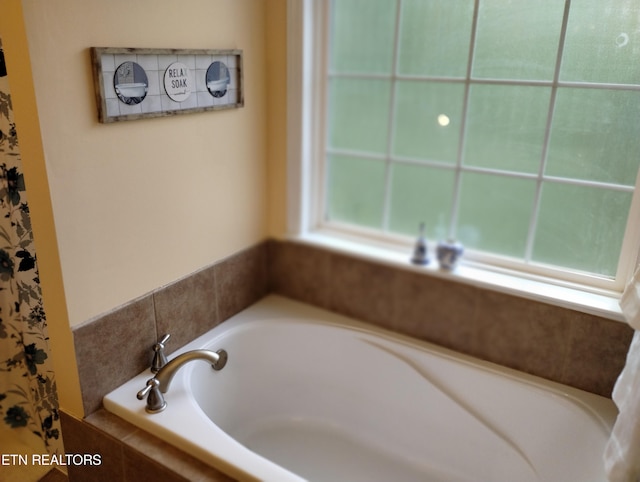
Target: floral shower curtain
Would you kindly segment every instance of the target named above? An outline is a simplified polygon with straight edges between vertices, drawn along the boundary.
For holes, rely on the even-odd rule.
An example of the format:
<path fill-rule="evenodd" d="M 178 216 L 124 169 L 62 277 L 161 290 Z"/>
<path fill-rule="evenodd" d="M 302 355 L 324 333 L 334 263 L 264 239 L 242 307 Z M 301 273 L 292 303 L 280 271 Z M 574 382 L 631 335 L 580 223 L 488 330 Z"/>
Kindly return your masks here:
<path fill-rule="evenodd" d="M 62 453 L 55 377 L 49 353 L 46 317 L 43 309 L 37 264 L 16 129 L 13 119 L 13 114 L 6 67 L 0 39 L 0 418 L 0 427 L 21 432 L 18 437 L 34 448 L 42 446 L 49 453 Z"/>

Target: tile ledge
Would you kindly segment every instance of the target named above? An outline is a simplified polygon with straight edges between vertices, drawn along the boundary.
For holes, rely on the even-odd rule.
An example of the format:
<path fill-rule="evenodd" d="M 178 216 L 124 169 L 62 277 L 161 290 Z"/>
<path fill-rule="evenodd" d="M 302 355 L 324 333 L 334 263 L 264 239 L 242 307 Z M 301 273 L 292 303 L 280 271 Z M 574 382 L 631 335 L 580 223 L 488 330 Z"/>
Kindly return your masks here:
<path fill-rule="evenodd" d="M 484 269 L 471 263 L 462 263 L 452 271 L 440 270 L 433 261 L 429 266 L 416 266 L 409 262 L 407 253 L 391 247 L 367 245 L 345 238 L 315 232 L 301 235 L 292 235 L 284 237 L 283 241 L 290 241 L 317 247 L 341 254 L 345 254 L 380 263 L 393 267 L 466 284 L 485 289 L 499 292 L 601 317 L 620 322 L 626 322 L 619 305 L 620 293 L 602 290 L 596 293 L 586 291 L 575 286 L 555 284 L 547 280 L 518 276 L 511 272 Z"/>
<path fill-rule="evenodd" d="M 221 467 L 206 464 L 179 448 L 168 443 L 108 411 L 104 408 L 100 408 L 83 419 L 84 422 L 118 441 L 123 447 L 136 452 L 177 475 L 184 475 L 187 470 L 192 478 L 201 482 L 208 481 L 217 482 L 238 480 L 227 474 L 227 468 L 223 462 Z"/>

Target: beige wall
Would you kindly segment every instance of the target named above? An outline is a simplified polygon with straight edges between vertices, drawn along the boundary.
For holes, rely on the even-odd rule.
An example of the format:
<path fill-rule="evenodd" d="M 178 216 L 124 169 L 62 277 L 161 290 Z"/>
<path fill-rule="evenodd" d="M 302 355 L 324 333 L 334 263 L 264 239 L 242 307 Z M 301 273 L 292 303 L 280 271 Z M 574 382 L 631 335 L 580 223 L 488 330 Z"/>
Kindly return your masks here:
<path fill-rule="evenodd" d="M 33 84 L 25 80 L 13 95 L 34 226 L 39 262 L 56 366 L 61 387 L 61 403 L 68 411 L 81 415 L 75 361 L 69 328 L 264 239 L 269 232 L 281 229 L 282 214 L 268 215 L 268 205 L 284 210 L 282 163 L 279 157 L 284 156 L 285 40 L 286 0 L 185 0 L 178 2 L 151 0 L 57 0 L 49 3 L 38 0 L 2 0 L 2 18 L 2 36 L 12 77 L 20 62 L 22 79 L 32 71 Z M 155 48 L 231 48 L 244 50 L 245 108 L 104 125 L 98 123 L 88 51 L 91 46 Z M 281 167 L 268 175 L 269 162 Z"/>
<path fill-rule="evenodd" d="M 266 165 L 265 2 L 261 0 L 189 0 L 174 2 L 152 0 L 116 1 L 58 0 L 50 2 L 27 0 L 23 1 L 41 128 L 71 326 L 149 291 L 262 239 L 266 233 Z M 243 109 L 101 125 L 97 120 L 88 48 L 92 46 L 198 48 L 238 48 L 244 51 L 246 105 Z"/>

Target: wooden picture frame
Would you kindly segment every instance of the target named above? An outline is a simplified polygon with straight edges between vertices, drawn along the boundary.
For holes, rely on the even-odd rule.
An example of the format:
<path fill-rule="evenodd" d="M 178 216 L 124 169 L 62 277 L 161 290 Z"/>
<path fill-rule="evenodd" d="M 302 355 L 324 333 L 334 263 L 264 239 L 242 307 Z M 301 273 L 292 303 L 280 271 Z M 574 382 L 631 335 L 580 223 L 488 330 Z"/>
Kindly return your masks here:
<path fill-rule="evenodd" d="M 157 49 L 94 47 L 90 49 L 99 122 L 105 123 L 237 108 L 244 106 L 243 57 L 242 50 Z"/>

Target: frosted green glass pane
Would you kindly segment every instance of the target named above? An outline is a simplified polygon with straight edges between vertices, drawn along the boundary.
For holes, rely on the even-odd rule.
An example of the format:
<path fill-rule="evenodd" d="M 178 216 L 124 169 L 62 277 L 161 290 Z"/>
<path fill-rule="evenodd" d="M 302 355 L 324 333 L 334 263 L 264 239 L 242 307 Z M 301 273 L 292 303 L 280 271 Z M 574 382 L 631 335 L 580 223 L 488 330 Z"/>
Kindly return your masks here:
<path fill-rule="evenodd" d="M 447 237 L 448 233 L 455 175 L 452 170 L 439 169 L 416 165 L 402 164 L 394 164 L 392 173 L 391 208 L 390 212 L 389 229 L 394 232 L 416 236 L 421 222 L 425 222 L 425 234 L 432 239 L 443 239 Z"/>
<path fill-rule="evenodd" d="M 552 80 L 554 74 L 564 8 L 564 2 L 557 0 L 481 0 L 479 8 L 475 50 L 472 76 L 486 78 L 540 80 Z"/>
<path fill-rule="evenodd" d="M 640 92 L 593 89 L 559 89 L 557 94 L 546 171 L 549 175 L 634 185 L 640 162 L 640 136 L 638 132 L 638 117 L 640 113 Z"/>
<path fill-rule="evenodd" d="M 329 98 L 329 147 L 386 154 L 387 146 L 389 114 L 390 81 L 381 80 L 347 79 L 335 78 L 330 81 Z"/>
<path fill-rule="evenodd" d="M 630 193 L 581 186 L 546 183 L 543 187 L 533 254 L 534 261 L 557 265 L 607 276 L 615 275 L 631 199 Z"/>
<path fill-rule="evenodd" d="M 640 3 L 636 0 L 618 0 L 614 1 L 592 0 L 572 0 L 560 75 L 562 81 L 577 81 L 640 84 Z"/>
<path fill-rule="evenodd" d="M 457 238 L 470 248 L 520 258 L 524 257 L 528 232 L 533 206 L 535 190 L 535 181 L 473 173 L 463 173 L 459 216 L 457 228 Z"/>
<path fill-rule="evenodd" d="M 464 164 L 478 166 L 524 172 L 538 172 L 541 158 L 550 98 L 550 89 L 545 87 L 518 86 L 472 85 L 470 91 L 464 157 Z"/>
<path fill-rule="evenodd" d="M 396 100 L 396 126 L 393 147 L 394 154 L 407 157 L 450 162 L 454 163 L 457 159 L 464 91 L 464 86 L 460 84 L 433 83 L 409 81 L 399 81 L 397 85 Z"/>
<path fill-rule="evenodd" d="M 396 1 L 386 0 L 333 0 L 332 5 L 332 11 L 331 68 L 338 72 L 381 73 L 391 73 L 393 53 L 396 10 Z"/>
<path fill-rule="evenodd" d="M 402 4 L 399 55 L 399 73 L 407 75 L 422 75 L 464 77 L 466 75 L 470 43 L 470 37 L 473 14 L 473 2 L 453 2 L 449 0 L 404 0 Z"/>
<path fill-rule="evenodd" d="M 328 170 L 329 174 L 327 215 L 329 220 L 351 223 L 376 228 L 382 228 L 385 174 L 385 163 L 381 161 L 340 156 L 328 156 Z"/>

